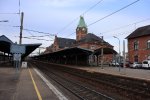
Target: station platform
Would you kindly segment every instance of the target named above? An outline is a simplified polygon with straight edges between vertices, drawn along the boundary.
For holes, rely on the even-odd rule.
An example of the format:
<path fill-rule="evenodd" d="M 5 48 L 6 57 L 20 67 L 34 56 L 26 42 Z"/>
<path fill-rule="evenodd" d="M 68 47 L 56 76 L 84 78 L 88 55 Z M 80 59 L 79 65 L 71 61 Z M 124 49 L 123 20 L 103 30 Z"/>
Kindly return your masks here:
<path fill-rule="evenodd" d="M 126 68 L 120 67 L 120 69 L 119 71 L 119 67 L 115 67 L 106 65 L 102 67 L 100 66 L 87 66 L 71 65 L 67 65 L 57 64 L 45 62 L 40 61 L 38 62 L 44 63 L 57 65 L 66 67 L 70 67 L 78 69 L 86 70 L 87 72 L 91 72 L 91 73 L 93 72 L 104 73 L 113 75 L 127 77 L 137 79 L 143 80 L 150 81 L 150 69 L 142 69 Z"/>
<path fill-rule="evenodd" d="M 128 77 L 138 79 L 150 81 L 150 70 L 148 69 L 139 69 L 127 68 L 122 68 L 121 66 L 119 71 L 119 67 L 105 66 L 102 67 L 98 66 L 99 67 L 91 66 L 86 66 L 88 67 L 84 66 L 67 66 L 70 67 L 76 68 L 80 69 L 85 70 L 89 72 L 96 72 L 110 74 L 120 76 Z"/>
<path fill-rule="evenodd" d="M 48 85 L 46 85 L 51 83 L 46 82 L 48 83 L 46 84 L 40 76 L 37 73 L 34 68 L 30 67 L 31 68 L 27 68 L 21 69 L 18 71 L 14 68 L 9 65 L 8 66 L 8 62 L 7 64 L 0 64 L 0 100 L 58 100 L 61 98 L 59 97 L 58 97 L 57 93 L 55 93 L 53 88 L 51 86 L 51 90 Z M 63 100 L 65 100 L 64 98 Z"/>

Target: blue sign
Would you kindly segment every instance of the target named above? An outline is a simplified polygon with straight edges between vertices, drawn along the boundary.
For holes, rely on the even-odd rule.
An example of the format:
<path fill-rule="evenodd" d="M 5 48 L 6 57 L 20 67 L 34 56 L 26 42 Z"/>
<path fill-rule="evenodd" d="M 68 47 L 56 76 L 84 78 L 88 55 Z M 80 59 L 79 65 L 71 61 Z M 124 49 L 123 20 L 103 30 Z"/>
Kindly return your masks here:
<path fill-rule="evenodd" d="M 11 53 L 14 53 L 25 54 L 25 46 L 24 45 L 12 44 L 10 50 Z"/>

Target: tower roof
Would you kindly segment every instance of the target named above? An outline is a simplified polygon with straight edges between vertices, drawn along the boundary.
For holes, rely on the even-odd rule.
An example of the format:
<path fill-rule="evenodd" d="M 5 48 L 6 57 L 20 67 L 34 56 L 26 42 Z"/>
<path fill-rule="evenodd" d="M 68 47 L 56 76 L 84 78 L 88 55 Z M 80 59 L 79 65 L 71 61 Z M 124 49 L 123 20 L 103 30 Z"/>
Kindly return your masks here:
<path fill-rule="evenodd" d="M 79 23 L 77 27 L 87 27 L 87 26 L 84 20 L 83 16 L 80 16 L 80 18 Z"/>

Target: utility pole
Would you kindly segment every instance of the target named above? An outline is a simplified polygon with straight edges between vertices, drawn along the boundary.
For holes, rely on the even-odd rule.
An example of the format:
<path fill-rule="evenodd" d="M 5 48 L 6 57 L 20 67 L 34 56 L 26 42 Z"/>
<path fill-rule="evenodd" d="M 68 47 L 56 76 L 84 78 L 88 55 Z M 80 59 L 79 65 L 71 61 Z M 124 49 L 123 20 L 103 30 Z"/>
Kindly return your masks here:
<path fill-rule="evenodd" d="M 103 70 L 103 35 L 102 37 L 102 41 L 101 45 L 102 43 L 101 54 L 101 67 Z"/>
<path fill-rule="evenodd" d="M 23 20 L 24 14 L 25 13 L 21 12 L 21 20 L 20 33 L 20 39 L 19 44 L 22 44 L 22 36 L 23 24 Z"/>

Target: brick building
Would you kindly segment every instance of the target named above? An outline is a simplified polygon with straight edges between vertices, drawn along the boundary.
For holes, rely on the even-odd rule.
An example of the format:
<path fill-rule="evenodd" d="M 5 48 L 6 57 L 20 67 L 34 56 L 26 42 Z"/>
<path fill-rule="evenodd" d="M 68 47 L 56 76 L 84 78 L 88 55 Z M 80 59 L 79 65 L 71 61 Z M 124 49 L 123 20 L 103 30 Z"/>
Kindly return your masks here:
<path fill-rule="evenodd" d="M 94 34 L 90 33 L 88 33 L 88 29 L 83 17 L 81 15 L 79 22 L 78 26 L 77 24 L 76 33 L 76 39 L 63 38 L 55 36 L 54 42 L 51 46 L 46 49 L 45 53 L 53 52 L 61 50 L 66 48 L 77 47 L 78 47 L 82 48 L 87 49 L 95 51 L 94 50 L 104 47 L 102 48 L 109 48 L 113 49 L 113 46 L 107 42 L 103 40 L 103 39 L 99 37 Z M 107 60 L 107 62 L 110 62 L 112 60 L 113 56 L 112 54 L 107 54 L 106 56 L 105 54 L 103 58 Z M 97 59 L 96 57 L 95 59 Z"/>
<path fill-rule="evenodd" d="M 140 64 L 143 60 L 150 59 L 150 25 L 146 26 L 144 26 L 137 29 L 128 36 L 127 35 L 128 43 L 128 52 L 129 60 L 131 63 L 136 62 L 140 62 Z"/>

